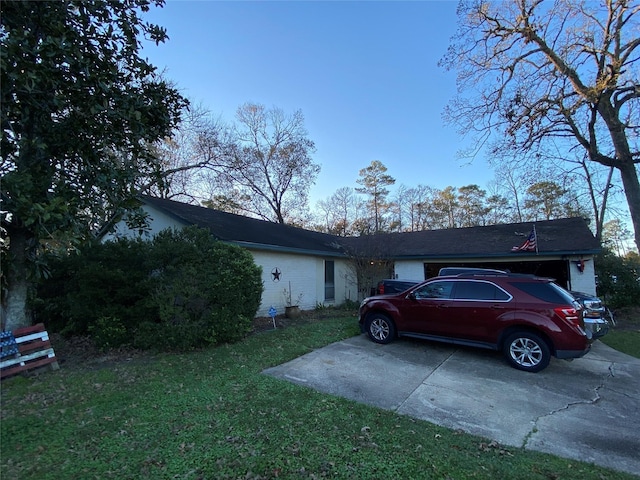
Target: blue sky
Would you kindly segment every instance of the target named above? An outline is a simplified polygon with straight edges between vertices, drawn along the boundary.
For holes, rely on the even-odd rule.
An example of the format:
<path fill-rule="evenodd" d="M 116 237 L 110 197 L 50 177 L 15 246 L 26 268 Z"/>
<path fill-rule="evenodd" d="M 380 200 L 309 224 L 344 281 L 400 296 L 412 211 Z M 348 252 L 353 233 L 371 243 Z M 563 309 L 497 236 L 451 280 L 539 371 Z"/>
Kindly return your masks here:
<path fill-rule="evenodd" d="M 201 1 L 169 0 L 163 9 L 153 8 L 144 18 L 167 28 L 170 41 L 157 47 L 149 42 L 143 53 L 178 86 L 189 99 L 206 107 L 217 117 L 232 122 L 237 108 L 247 101 L 282 108 L 287 113 L 302 109 L 310 138 L 318 147 L 313 159 L 323 167 L 310 193 L 311 207 L 343 186 L 355 187 L 359 170 L 378 160 L 385 164 L 398 185 L 415 186 L 421 184 L 439 188 L 476 183 L 485 188 L 494 175 L 481 157 L 470 164 L 455 157 L 464 141 L 451 126 L 444 126 L 441 117 L 443 109 L 455 93 L 455 75 L 437 66 L 455 31 L 457 1 L 380 2 L 304 1 L 287 2 Z"/>

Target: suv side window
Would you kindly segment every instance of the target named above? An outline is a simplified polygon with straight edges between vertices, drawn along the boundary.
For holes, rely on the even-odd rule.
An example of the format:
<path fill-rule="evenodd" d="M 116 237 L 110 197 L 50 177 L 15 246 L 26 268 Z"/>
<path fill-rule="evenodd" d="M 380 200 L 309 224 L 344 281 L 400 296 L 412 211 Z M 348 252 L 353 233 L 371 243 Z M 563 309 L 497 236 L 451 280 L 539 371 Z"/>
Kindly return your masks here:
<path fill-rule="evenodd" d="M 492 283 L 483 281 L 457 281 L 454 294 L 454 299 L 465 300 L 506 301 L 510 300 L 511 296 L 506 292 Z"/>
<path fill-rule="evenodd" d="M 510 282 L 511 285 L 526 293 L 543 301 L 556 304 L 572 304 L 572 299 L 567 297 L 567 296 L 562 289 L 558 288 L 551 282 Z"/>
<path fill-rule="evenodd" d="M 435 281 L 422 286 L 413 292 L 418 299 L 447 299 L 451 298 L 454 282 L 450 281 Z"/>

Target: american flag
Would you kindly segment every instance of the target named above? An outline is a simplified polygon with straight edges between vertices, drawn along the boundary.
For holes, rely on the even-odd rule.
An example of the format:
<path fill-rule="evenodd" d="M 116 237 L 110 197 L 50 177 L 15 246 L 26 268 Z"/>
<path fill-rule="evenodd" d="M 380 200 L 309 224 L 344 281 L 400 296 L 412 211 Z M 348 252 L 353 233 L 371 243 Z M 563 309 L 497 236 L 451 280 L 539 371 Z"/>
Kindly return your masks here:
<path fill-rule="evenodd" d="M 535 225 L 531 232 L 523 244 L 519 246 L 514 246 L 511 250 L 512 252 L 523 251 L 537 251 L 537 238 L 535 229 Z"/>

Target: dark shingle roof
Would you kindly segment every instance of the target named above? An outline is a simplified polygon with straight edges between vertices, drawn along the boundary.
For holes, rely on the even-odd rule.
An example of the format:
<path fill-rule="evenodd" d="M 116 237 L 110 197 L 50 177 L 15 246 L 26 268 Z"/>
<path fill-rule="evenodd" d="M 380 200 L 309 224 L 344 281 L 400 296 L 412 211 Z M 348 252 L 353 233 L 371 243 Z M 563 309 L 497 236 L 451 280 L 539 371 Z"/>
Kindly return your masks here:
<path fill-rule="evenodd" d="M 188 225 L 196 225 L 202 228 L 207 228 L 219 240 L 275 250 L 296 251 L 329 255 L 342 255 L 342 251 L 336 243 L 336 237 L 326 234 L 248 217 L 228 213 L 204 207 L 159 198 L 144 196 L 142 201 L 170 215 Z"/>
<path fill-rule="evenodd" d="M 555 220 L 438 230 L 377 235 L 376 245 L 381 253 L 385 253 L 393 258 L 430 257 L 484 257 L 510 255 L 519 256 L 530 256 L 533 252 L 511 252 L 512 247 L 522 245 L 535 225 L 539 253 L 558 255 L 581 254 L 591 254 L 598 253 L 600 248 L 598 243 L 585 220 L 581 218 L 556 219 Z M 359 237 L 347 240 L 353 248 L 371 248 L 372 240 Z"/>
<path fill-rule="evenodd" d="M 233 214 L 165 199 L 144 196 L 142 201 L 176 218 L 183 223 L 209 229 L 214 236 L 220 240 L 273 250 L 306 252 L 332 256 L 344 254 L 343 246 L 348 249 L 395 259 L 409 258 L 490 257 L 509 255 L 516 257 L 530 256 L 536 254 L 529 252 L 512 253 L 510 248 L 523 244 L 533 227 L 533 222 L 414 232 L 382 234 L 369 236 L 345 238 Z M 559 255 L 594 254 L 599 252 L 600 248 L 586 221 L 582 217 L 535 222 L 539 254 Z"/>

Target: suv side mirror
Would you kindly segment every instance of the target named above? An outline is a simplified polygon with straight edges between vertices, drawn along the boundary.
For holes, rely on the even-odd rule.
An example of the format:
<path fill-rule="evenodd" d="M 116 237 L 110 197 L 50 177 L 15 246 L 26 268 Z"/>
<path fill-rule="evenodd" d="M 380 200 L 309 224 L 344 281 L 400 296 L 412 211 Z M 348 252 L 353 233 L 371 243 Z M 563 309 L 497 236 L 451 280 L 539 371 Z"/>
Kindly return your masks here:
<path fill-rule="evenodd" d="M 414 291 L 413 291 L 409 293 L 406 298 L 413 300 L 416 300 L 416 296 Z"/>

